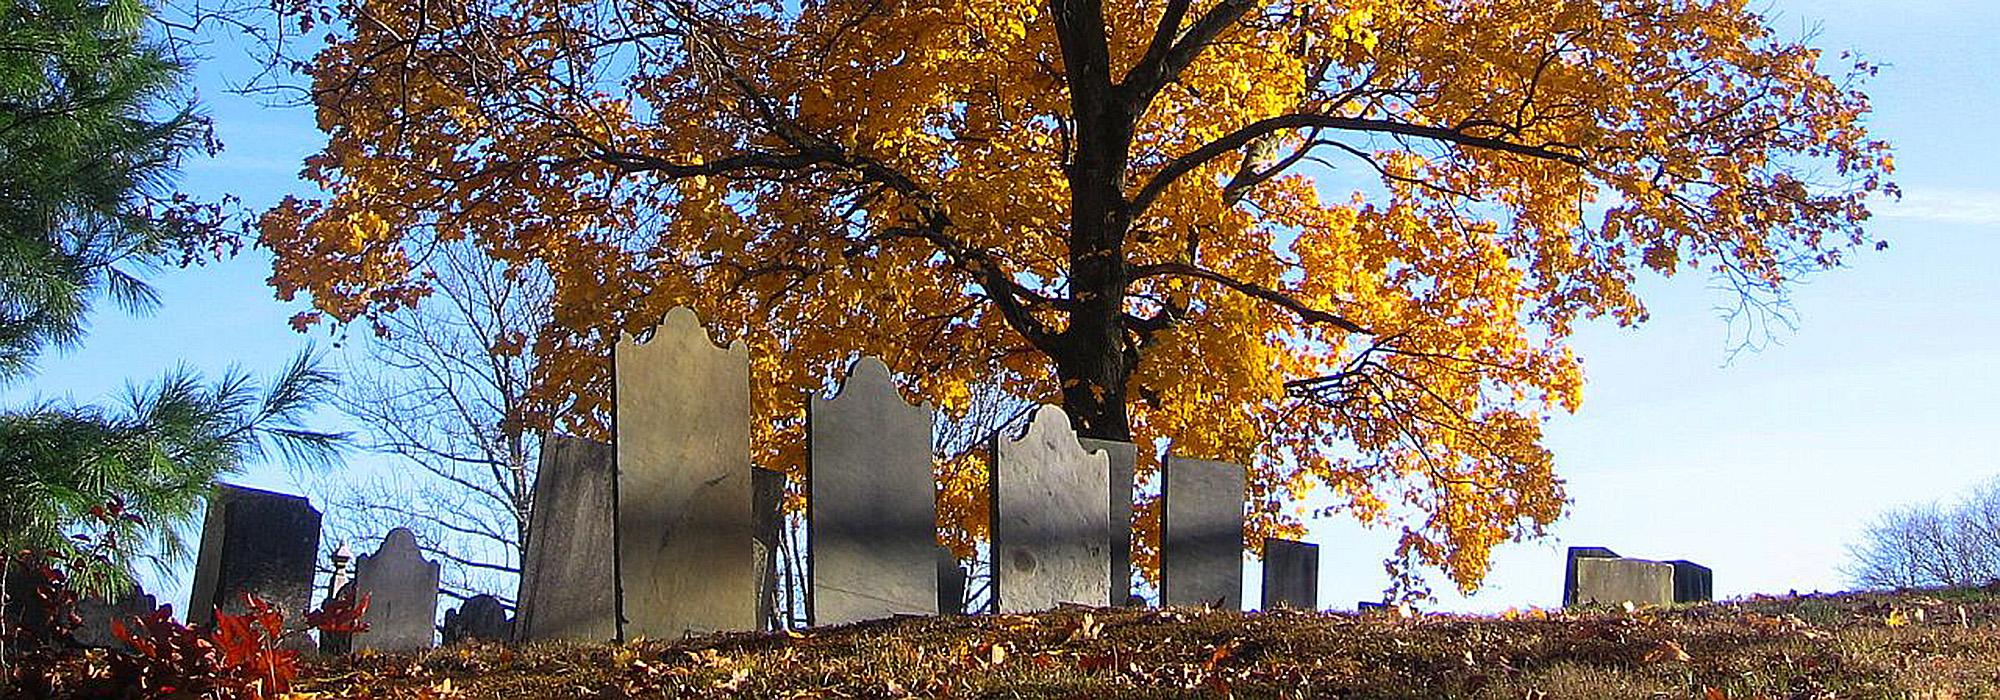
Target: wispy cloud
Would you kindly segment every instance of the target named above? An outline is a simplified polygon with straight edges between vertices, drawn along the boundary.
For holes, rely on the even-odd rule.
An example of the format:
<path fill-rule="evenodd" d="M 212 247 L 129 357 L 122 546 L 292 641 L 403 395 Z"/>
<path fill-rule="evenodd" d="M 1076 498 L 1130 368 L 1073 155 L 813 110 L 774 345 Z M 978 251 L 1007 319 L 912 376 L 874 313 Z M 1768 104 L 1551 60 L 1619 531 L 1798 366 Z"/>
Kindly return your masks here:
<path fill-rule="evenodd" d="M 1948 189 L 1908 188 L 1900 201 L 1884 200 L 1872 205 L 1874 213 L 1880 218 L 1981 226 L 2000 226 L 2000 190 Z"/>

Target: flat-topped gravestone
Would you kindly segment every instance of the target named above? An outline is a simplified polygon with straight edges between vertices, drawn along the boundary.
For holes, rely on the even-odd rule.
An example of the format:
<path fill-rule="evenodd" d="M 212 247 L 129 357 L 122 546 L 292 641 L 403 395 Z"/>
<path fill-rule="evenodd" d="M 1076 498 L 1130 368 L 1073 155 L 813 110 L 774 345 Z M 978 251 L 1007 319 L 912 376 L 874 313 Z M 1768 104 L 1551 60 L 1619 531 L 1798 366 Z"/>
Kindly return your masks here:
<path fill-rule="evenodd" d="M 1587 557 L 1576 559 L 1576 605 L 1597 604 L 1621 605 L 1627 603 L 1637 606 L 1664 605 L 1674 603 L 1674 566 L 1668 563 L 1636 559 Z"/>
<path fill-rule="evenodd" d="M 603 642 L 617 637 L 614 521 L 615 451 L 610 444 L 559 435 L 543 441 L 534 488 L 534 498 L 517 596 L 518 609 L 515 630 L 521 640 L 566 639 Z"/>
<path fill-rule="evenodd" d="M 1684 560 L 1674 560 L 1666 562 L 1674 567 L 1674 603 L 1689 603 L 1708 602 L 1713 599 L 1712 570 L 1696 563 Z"/>
<path fill-rule="evenodd" d="M 932 482 L 931 413 L 928 407 L 907 405 L 899 394 L 886 365 L 872 357 L 860 359 L 834 400 L 812 397 L 808 411 L 809 473 L 808 515 L 813 624 L 830 625 L 907 614 L 931 615 L 937 612 L 935 489 Z"/>
<path fill-rule="evenodd" d="M 505 605 L 495 596 L 483 594 L 468 599 L 457 609 L 446 612 L 442 626 L 442 636 L 446 644 L 450 644 L 474 640 L 505 641 L 513 637 L 513 621 L 508 615 Z"/>
<path fill-rule="evenodd" d="M 1605 547 L 1569 547 L 1566 554 L 1565 569 L 1565 576 L 1562 600 L 1562 606 L 1567 607 L 1578 605 L 1576 575 L 1577 563 L 1580 559 L 1593 558 L 1618 558 L 1619 554 Z"/>
<path fill-rule="evenodd" d="M 784 525 L 783 501 L 787 477 L 781 472 L 759 468 L 753 470 L 752 480 L 754 516 L 756 520 L 753 547 L 755 577 L 758 582 L 756 615 L 762 630 L 782 629 L 788 625 L 777 618 L 778 562 Z"/>
<path fill-rule="evenodd" d="M 747 349 L 739 342 L 726 350 L 715 346 L 691 310 L 673 309 L 646 343 L 621 338 L 614 350 L 614 415 L 617 461 L 616 547 L 621 639 L 647 638 L 672 639 L 691 633 L 750 630 L 758 627 L 750 448 L 750 405 Z"/>
<path fill-rule="evenodd" d="M 992 584 L 998 613 L 1044 611 L 1064 602 L 1100 606 L 1110 599 L 1111 575 L 1108 458 L 1104 452 L 1087 452 L 1078 441 L 1062 409 L 1046 405 L 1039 408 L 1020 439 L 994 438 L 990 491 L 992 495 Z"/>
<path fill-rule="evenodd" d="M 205 517 L 188 610 L 189 624 L 209 625 L 217 608 L 236 614 L 245 612 L 244 594 L 252 594 L 287 611 L 306 611 L 311 602 L 322 515 L 303 497 L 223 484 L 211 495 Z"/>
<path fill-rule="evenodd" d="M 1133 508 L 1134 477 L 1137 458 L 1136 446 L 1129 442 L 1081 438 L 1080 442 L 1086 450 L 1106 452 L 1108 459 L 1108 466 L 1111 570 L 1111 589 L 1107 605 L 1114 607 L 1128 605 L 1131 599 L 1132 588 L 1131 553 L 1132 549 L 1131 536 L 1134 515 Z"/>
<path fill-rule="evenodd" d="M 951 550 L 940 545 L 936 549 L 936 578 L 938 582 L 938 611 L 945 614 L 959 614 L 965 612 L 965 597 L 967 582 L 967 575 L 958 558 Z"/>
<path fill-rule="evenodd" d="M 1162 492 L 1161 601 L 1164 606 L 1207 606 L 1228 610 L 1241 610 L 1245 475 L 1242 467 L 1222 462 L 1169 456 L 1165 465 Z"/>
<path fill-rule="evenodd" d="M 362 618 L 369 628 L 352 636 L 351 648 L 396 651 L 423 649 L 432 645 L 435 630 L 440 564 L 424 559 L 414 532 L 400 527 L 389 531 L 376 552 L 357 558 L 351 596 L 368 596 L 369 604 Z"/>
<path fill-rule="evenodd" d="M 1261 604 L 1263 609 L 1291 608 L 1300 610 L 1317 611 L 1318 545 L 1281 538 L 1266 538 L 1263 542 L 1264 560 Z"/>

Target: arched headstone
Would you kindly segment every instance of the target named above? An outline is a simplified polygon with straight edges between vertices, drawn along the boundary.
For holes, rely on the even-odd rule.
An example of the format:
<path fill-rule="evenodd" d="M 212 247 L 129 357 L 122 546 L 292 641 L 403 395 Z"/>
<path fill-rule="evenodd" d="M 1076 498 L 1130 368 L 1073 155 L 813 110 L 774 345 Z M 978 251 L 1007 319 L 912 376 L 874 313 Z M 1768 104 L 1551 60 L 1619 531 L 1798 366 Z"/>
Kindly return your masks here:
<path fill-rule="evenodd" d="M 440 565 L 424 558 L 414 533 L 410 529 L 398 527 L 389 531 L 375 553 L 358 557 L 351 595 L 368 597 L 369 605 L 363 616 L 368 631 L 353 634 L 352 648 L 399 651 L 429 648 L 435 635 Z"/>
<path fill-rule="evenodd" d="M 834 400 L 812 398 L 808 414 L 809 456 L 811 589 L 814 624 L 835 624 L 907 614 L 936 614 L 938 598 L 935 489 L 933 485 L 930 409 L 904 403 L 885 364 L 873 357 L 860 359 Z"/>
<path fill-rule="evenodd" d="M 1106 453 L 1085 451 L 1062 409 L 1046 405 L 1039 408 L 1020 439 L 995 438 L 991 463 L 993 588 L 997 612 L 1043 611 L 1064 602 L 1098 606 L 1109 600 L 1111 585 L 1111 543 L 1109 507 L 1108 460 Z"/>

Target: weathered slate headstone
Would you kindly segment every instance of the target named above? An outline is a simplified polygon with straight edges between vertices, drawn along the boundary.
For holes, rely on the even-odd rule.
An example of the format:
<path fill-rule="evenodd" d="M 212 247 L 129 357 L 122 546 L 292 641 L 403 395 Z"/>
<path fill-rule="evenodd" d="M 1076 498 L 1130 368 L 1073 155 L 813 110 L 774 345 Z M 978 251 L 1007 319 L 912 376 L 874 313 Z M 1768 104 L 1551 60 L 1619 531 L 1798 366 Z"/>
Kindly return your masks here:
<path fill-rule="evenodd" d="M 1671 604 L 1674 600 L 1674 566 L 1663 562 L 1625 558 L 1605 558 L 1589 557 L 1576 560 L 1577 604 L 1604 604 L 1617 605 L 1628 603 L 1639 606 Z"/>
<path fill-rule="evenodd" d="M 351 596 L 368 596 L 369 605 L 363 616 L 367 631 L 354 634 L 351 648 L 396 651 L 423 649 L 432 646 L 436 621 L 440 564 L 424 559 L 414 532 L 400 527 L 389 531 L 375 553 L 358 557 Z"/>
<path fill-rule="evenodd" d="M 1169 456 L 1165 465 L 1162 491 L 1163 527 L 1161 554 L 1161 601 L 1164 606 L 1210 606 L 1226 610 L 1241 610 L 1245 477 L 1243 467 L 1221 462 Z"/>
<path fill-rule="evenodd" d="M 992 571 L 997 612 L 1007 613 L 1045 610 L 1064 602 L 1099 606 L 1108 600 L 1111 588 L 1109 492 L 1107 454 L 1087 452 L 1078 441 L 1066 415 L 1057 406 L 1040 406 L 1021 439 L 994 438 L 990 490 L 993 500 Z"/>
<path fill-rule="evenodd" d="M 1588 558 L 1618 558 L 1618 554 L 1610 549 L 1601 547 L 1569 547 L 1566 554 L 1565 569 L 1565 576 L 1562 600 L 1563 607 L 1570 607 L 1578 604 L 1577 591 L 1578 593 L 1576 573 L 1578 560 Z"/>
<path fill-rule="evenodd" d="M 223 484 L 219 485 L 208 501 L 188 611 L 188 622 L 198 625 L 210 624 L 217 608 L 233 613 L 245 612 L 244 594 L 253 594 L 288 611 L 306 610 L 311 601 L 322 515 L 303 497 Z"/>
<path fill-rule="evenodd" d="M 614 351 L 617 488 L 616 529 L 620 638 L 678 638 L 688 633 L 754 629 L 758 626 L 750 452 L 750 410 L 747 348 L 739 343 L 723 350 L 714 344 L 690 310 L 673 309 L 645 344 L 621 338 Z"/>
<path fill-rule="evenodd" d="M 1675 560 L 1666 562 L 1674 567 L 1674 603 L 1690 603 L 1707 602 L 1713 600 L 1712 569 L 1686 560 Z"/>
<path fill-rule="evenodd" d="M 443 643 L 450 644 L 472 640 L 503 641 L 512 639 L 514 622 L 508 615 L 505 605 L 495 596 L 483 594 L 468 599 L 457 609 L 446 612 L 442 627 Z"/>
<path fill-rule="evenodd" d="M 957 614 L 965 612 L 964 598 L 967 584 L 967 575 L 958 558 L 947 548 L 939 545 L 936 549 L 936 567 L 938 586 L 938 611 L 945 614 Z"/>
<path fill-rule="evenodd" d="M 758 468 L 753 470 L 753 508 L 756 521 L 753 554 L 758 584 L 757 618 L 763 630 L 776 630 L 786 626 L 777 618 L 776 607 L 778 588 L 778 558 L 782 548 L 781 539 L 784 526 L 783 500 L 787 477 L 780 472 Z"/>
<path fill-rule="evenodd" d="M 1107 605 L 1114 607 L 1130 604 L 1132 591 L 1131 570 L 1134 477 L 1137 457 L 1136 447 L 1130 442 L 1081 438 L 1080 442 L 1086 450 L 1106 452 L 1108 461 L 1111 573 L 1111 588 Z"/>
<path fill-rule="evenodd" d="M 559 435 L 544 441 L 539 458 L 532 511 L 517 597 L 519 607 L 515 630 L 522 640 L 565 639 L 600 642 L 617 637 L 617 617 L 614 524 L 615 451 L 610 444 Z"/>
<path fill-rule="evenodd" d="M 907 405 L 899 394 L 887 366 L 871 357 L 859 360 L 834 400 L 812 397 L 808 410 L 809 480 L 808 519 L 813 624 L 830 625 L 907 614 L 936 614 L 938 594 L 934 565 L 936 513 L 930 442 L 931 414 L 928 407 Z"/>
<path fill-rule="evenodd" d="M 1310 611 L 1318 609 L 1317 588 L 1319 570 L 1318 561 L 1318 545 L 1280 538 L 1266 538 L 1263 542 L 1264 559 L 1261 608 L 1268 610 L 1282 607 Z"/>

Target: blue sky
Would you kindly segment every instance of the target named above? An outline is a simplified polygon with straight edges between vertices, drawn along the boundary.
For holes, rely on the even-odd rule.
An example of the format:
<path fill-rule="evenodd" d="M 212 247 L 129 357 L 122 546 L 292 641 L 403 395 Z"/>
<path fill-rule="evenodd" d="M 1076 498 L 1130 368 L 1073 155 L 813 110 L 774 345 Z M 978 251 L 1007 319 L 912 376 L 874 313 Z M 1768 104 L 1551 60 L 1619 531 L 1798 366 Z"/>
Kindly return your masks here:
<path fill-rule="evenodd" d="M 1581 413 L 1552 420 L 1547 433 L 1575 504 L 1550 539 L 1501 547 L 1484 591 L 1466 599 L 1444 590 L 1438 608 L 1481 611 L 1558 603 L 1563 546 L 1598 544 L 1632 556 L 1693 560 L 1713 567 L 1718 597 L 1845 588 L 1845 547 L 1870 517 L 1887 507 L 1953 496 L 2000 473 L 2000 452 L 1988 438 L 2000 424 L 2000 277 L 1991 273 L 2000 255 L 2000 150 L 1987 124 L 2000 107 L 1999 4 L 1987 0 L 1905 3 L 1837 1 L 1776 3 L 1776 28 L 1790 36 L 1817 30 L 1816 44 L 1832 55 L 1851 48 L 1888 67 L 1870 84 L 1876 133 L 1895 143 L 1904 201 L 1882 204 L 1870 229 L 1892 246 L 1851 256 L 1849 268 L 1817 276 L 1794 291 L 1800 327 L 1761 352 L 1728 357 L 1729 328 L 1713 309 L 1725 299 L 1692 274 L 1643 284 L 1653 320 L 1635 330 L 1590 325 L 1574 338 L 1590 379 Z M 181 362 L 216 376 L 232 365 L 269 375 L 309 341 L 284 323 L 300 307 L 277 302 L 266 284 L 268 256 L 252 251 L 199 271 L 166 271 L 153 278 L 164 304 L 156 314 L 136 317 L 100 310 L 83 348 L 43 358 L 38 377 L 0 388 L 0 405 L 16 405 L 37 395 L 105 401 L 127 381 L 144 381 Z M 234 193 L 257 210 L 306 187 L 295 178 L 301 158 L 322 141 L 307 110 L 272 109 L 226 92 L 224 80 L 245 74 L 220 60 L 201 71 L 201 91 L 228 150 L 187 167 L 185 186 L 198 194 Z M 1393 533 L 1365 531 L 1337 519 L 1315 523 L 1311 539 L 1322 546 L 1322 603 L 1338 608 L 1377 598 L 1386 581 L 1379 562 L 1393 545 Z M 275 465 L 260 465 L 236 481 L 268 488 L 298 491 L 298 477 Z M 185 602 L 184 582 L 159 582 L 165 601 Z M 331 340 L 319 332 L 310 338 L 328 349 Z"/>

